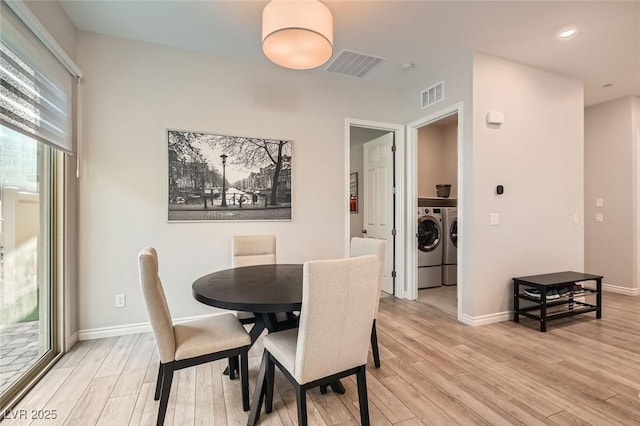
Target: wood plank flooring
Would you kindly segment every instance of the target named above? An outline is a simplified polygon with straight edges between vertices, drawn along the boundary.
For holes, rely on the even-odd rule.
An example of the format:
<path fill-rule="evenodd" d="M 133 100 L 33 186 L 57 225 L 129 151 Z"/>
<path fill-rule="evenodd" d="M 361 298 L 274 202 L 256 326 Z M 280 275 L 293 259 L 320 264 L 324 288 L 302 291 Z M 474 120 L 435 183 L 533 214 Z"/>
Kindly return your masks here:
<path fill-rule="evenodd" d="M 604 293 L 603 319 L 597 321 L 593 313 L 550 323 L 548 333 L 540 333 L 534 320 L 522 319 L 520 324 L 506 322 L 475 328 L 458 323 L 448 311 L 419 302 L 382 298 L 378 321 L 378 330 L 382 367 L 376 370 L 370 357 L 367 380 L 372 424 L 407 426 L 432 425 L 640 425 L 640 298 Z M 158 406 L 153 397 L 158 361 L 151 333 L 79 342 L 17 406 L 14 410 L 56 410 L 56 420 L 3 420 L 2 425 L 48 424 L 85 425 L 155 425 Z M 247 414 L 241 410 L 240 382 L 221 375 L 224 363 L 217 362 L 177 372 L 174 380 L 167 415 L 166 425 L 214 425 L 233 426 L 246 424 Z M 344 379 L 346 395 L 311 393 L 308 397 L 309 425 L 358 425 L 359 419 L 355 379 Z M 261 425 L 296 425 L 296 403 L 293 389 L 282 375 L 277 372 L 274 413 L 261 415 Z M 250 352 L 250 385 L 253 392 L 262 349 L 259 341 Z"/>

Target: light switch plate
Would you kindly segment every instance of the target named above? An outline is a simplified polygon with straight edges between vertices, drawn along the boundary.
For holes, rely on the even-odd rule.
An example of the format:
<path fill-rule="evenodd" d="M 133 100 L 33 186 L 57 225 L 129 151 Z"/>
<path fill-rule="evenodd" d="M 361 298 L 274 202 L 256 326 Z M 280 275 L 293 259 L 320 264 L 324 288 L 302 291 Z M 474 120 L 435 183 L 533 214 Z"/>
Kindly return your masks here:
<path fill-rule="evenodd" d="M 603 207 L 603 198 L 596 198 L 595 203 L 596 203 L 596 207 Z"/>
<path fill-rule="evenodd" d="M 490 225 L 495 226 L 501 225 L 500 224 L 500 214 L 498 213 L 491 213 L 490 216 Z"/>
<path fill-rule="evenodd" d="M 596 222 L 602 222 L 604 221 L 603 216 L 603 214 L 601 213 L 596 213 L 596 219 L 595 217 Z"/>

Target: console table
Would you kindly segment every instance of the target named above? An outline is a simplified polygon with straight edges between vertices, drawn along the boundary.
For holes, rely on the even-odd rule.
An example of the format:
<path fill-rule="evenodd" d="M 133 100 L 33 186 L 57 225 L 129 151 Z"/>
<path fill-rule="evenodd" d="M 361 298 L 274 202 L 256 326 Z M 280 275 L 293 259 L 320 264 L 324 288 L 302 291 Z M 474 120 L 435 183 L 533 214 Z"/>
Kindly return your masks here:
<path fill-rule="evenodd" d="M 540 322 L 540 331 L 547 332 L 547 322 L 557 319 L 589 312 L 596 311 L 596 318 L 602 318 L 602 276 L 569 271 L 562 272 L 513 278 L 514 313 L 513 322 L 519 322 L 520 315 L 535 319 Z M 596 282 L 596 290 L 583 288 L 578 291 L 569 291 L 565 294 L 555 299 L 547 299 L 547 289 L 567 287 L 576 283 L 589 280 Z M 538 289 L 540 293 L 540 298 L 523 293 L 522 287 Z M 584 300 L 575 300 L 576 297 L 594 295 L 596 299 L 596 304 L 588 303 Z M 520 298 L 534 303 L 532 306 L 520 307 Z M 549 308 L 560 307 L 560 308 L 549 313 Z"/>

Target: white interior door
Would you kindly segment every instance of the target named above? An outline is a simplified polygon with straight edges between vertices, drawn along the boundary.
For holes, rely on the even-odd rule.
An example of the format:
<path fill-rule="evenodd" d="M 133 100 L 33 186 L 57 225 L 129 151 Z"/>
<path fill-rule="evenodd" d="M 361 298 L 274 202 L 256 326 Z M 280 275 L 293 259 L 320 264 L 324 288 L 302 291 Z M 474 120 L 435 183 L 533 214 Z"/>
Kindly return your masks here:
<path fill-rule="evenodd" d="M 364 211 L 364 237 L 382 239 L 386 241 L 386 262 L 382 290 L 388 293 L 393 294 L 393 282 L 391 273 L 393 269 L 393 239 L 392 235 L 393 227 L 393 155 L 392 151 L 393 139 L 393 133 L 389 133 L 364 144 L 364 197 L 363 201 Z"/>

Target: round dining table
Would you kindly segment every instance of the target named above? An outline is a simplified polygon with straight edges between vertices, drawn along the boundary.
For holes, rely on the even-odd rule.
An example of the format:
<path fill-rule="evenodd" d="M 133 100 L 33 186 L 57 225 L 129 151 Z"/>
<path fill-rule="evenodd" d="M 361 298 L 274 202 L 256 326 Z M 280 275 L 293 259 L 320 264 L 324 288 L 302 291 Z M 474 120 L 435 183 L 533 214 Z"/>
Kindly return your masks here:
<path fill-rule="evenodd" d="M 257 320 L 250 332 L 252 345 L 265 329 L 271 332 L 297 327 L 297 319 L 289 315 L 289 319 L 278 321 L 275 313 L 300 311 L 302 302 L 302 296 L 303 264 L 270 264 L 264 265 L 238 267 L 214 272 L 198 278 L 192 285 L 193 297 L 200 302 L 215 307 L 230 310 L 252 312 Z"/>
<path fill-rule="evenodd" d="M 271 332 L 275 332 L 298 327 L 298 318 L 290 314 L 301 309 L 302 301 L 303 264 L 270 264 L 262 265 L 239 267 L 218 271 L 199 277 L 192 285 L 192 294 L 197 301 L 215 307 L 230 310 L 252 312 L 256 318 L 255 323 L 249 332 L 252 346 L 265 329 Z M 341 393 L 346 392 L 339 380 L 330 385 L 334 392 Z M 276 313 L 287 312 L 287 320 L 278 320 Z"/>

